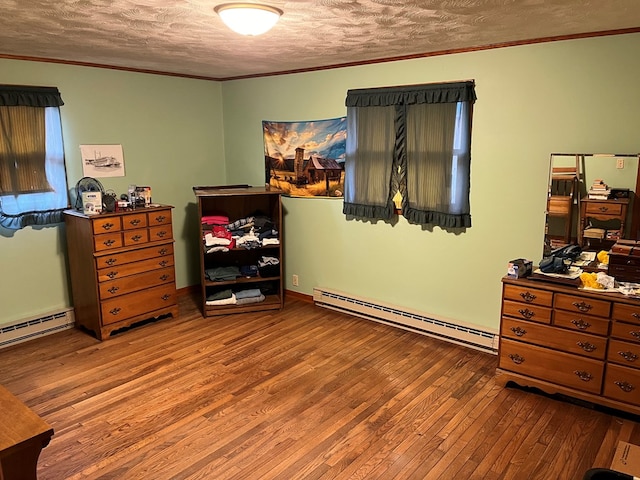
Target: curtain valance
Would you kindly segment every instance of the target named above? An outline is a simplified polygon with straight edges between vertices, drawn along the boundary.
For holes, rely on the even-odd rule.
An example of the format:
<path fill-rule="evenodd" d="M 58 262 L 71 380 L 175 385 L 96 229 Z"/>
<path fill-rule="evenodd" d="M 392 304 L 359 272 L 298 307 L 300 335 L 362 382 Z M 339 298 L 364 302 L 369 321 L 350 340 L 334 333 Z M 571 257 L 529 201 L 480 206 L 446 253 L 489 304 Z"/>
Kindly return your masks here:
<path fill-rule="evenodd" d="M 41 107 L 61 107 L 64 103 L 57 87 L 37 87 L 14 85 L 0 85 L 0 106 L 18 106 Z"/>
<path fill-rule="evenodd" d="M 473 81 L 426 85 L 414 85 L 393 87 L 349 90 L 345 101 L 346 107 L 390 106 L 395 105 L 445 103 L 467 102 L 474 103 L 476 99 Z"/>

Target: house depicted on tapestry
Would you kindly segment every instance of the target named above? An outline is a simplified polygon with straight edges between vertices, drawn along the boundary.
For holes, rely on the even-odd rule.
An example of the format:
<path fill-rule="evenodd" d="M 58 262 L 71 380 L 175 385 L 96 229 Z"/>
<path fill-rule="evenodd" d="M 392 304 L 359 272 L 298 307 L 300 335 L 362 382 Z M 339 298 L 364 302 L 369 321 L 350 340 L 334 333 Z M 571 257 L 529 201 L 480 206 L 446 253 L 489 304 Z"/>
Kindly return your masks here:
<path fill-rule="evenodd" d="M 294 162 L 294 172 L 296 177 L 299 181 L 303 179 L 307 183 L 312 184 L 324 181 L 327 183 L 327 190 L 329 181 L 340 181 L 342 173 L 342 169 L 336 160 L 327 158 L 316 157 L 310 156 L 308 161 L 304 161 L 304 148 L 297 147 Z"/>

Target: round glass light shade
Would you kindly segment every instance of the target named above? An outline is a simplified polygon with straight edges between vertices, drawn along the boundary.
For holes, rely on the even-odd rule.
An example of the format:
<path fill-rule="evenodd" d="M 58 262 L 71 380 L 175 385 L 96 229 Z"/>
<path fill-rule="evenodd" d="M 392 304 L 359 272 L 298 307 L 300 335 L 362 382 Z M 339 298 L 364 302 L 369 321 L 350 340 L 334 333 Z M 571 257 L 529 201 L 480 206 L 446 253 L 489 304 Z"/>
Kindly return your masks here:
<path fill-rule="evenodd" d="M 221 18 L 224 23 L 232 30 L 240 34 L 253 36 L 262 34 L 268 31 L 276 24 L 283 12 L 276 8 L 260 4 L 244 3 L 231 3 L 219 5 L 213 9 Z"/>

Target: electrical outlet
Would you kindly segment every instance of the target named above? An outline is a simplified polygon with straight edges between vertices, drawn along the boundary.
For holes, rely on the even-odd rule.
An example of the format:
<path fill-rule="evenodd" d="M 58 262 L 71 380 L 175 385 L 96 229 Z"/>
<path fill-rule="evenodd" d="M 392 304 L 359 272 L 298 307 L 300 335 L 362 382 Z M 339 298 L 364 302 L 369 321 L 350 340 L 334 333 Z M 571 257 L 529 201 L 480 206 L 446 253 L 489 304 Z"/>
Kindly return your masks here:
<path fill-rule="evenodd" d="M 624 167 L 624 158 L 617 158 L 616 167 L 618 169 L 623 169 Z"/>
<path fill-rule="evenodd" d="M 293 276 L 292 274 L 292 285 L 297 287 L 298 285 L 299 287 L 299 280 L 298 275 L 294 274 Z"/>

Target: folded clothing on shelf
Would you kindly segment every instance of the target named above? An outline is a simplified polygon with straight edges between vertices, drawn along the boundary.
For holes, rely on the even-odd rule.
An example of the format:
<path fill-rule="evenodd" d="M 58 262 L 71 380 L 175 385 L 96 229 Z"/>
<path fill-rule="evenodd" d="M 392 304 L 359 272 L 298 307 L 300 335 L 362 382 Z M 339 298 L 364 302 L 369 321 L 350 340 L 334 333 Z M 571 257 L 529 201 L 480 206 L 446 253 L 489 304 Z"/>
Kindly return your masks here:
<path fill-rule="evenodd" d="M 280 263 L 277 257 L 266 256 L 262 256 L 258 263 L 258 269 L 261 277 L 270 277 L 279 276 L 280 272 Z"/>

